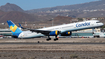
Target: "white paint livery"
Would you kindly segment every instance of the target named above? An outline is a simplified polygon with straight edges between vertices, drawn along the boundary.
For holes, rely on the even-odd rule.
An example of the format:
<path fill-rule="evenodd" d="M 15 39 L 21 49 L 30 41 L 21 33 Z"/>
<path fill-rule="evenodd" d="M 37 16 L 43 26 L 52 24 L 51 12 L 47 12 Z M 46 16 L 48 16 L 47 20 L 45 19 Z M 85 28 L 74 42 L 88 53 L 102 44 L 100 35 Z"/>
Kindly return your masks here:
<path fill-rule="evenodd" d="M 46 35 L 42 33 L 44 31 L 46 32 L 48 31 L 48 32 L 51 32 L 51 31 L 56 31 L 56 30 L 60 32 L 59 35 L 66 32 L 77 31 L 77 30 L 90 29 L 90 28 L 96 28 L 97 27 L 103 26 L 104 24 L 98 21 L 98 20 L 89 20 L 89 21 L 77 22 L 77 23 L 70 23 L 70 24 L 58 25 L 58 26 L 52 26 L 53 27 L 41 28 L 41 29 L 35 29 L 35 31 L 33 31 L 31 32 L 31 29 L 29 29 L 30 31 L 24 31 L 19 34 L 18 38 L 35 38 L 35 37 L 43 37 L 43 36 L 48 36 L 48 39 L 47 40 L 51 40 L 51 38 L 49 38 L 50 35 L 49 35 L 49 33 L 48 33 L 48 35 L 47 34 Z M 57 35 L 56 35 L 56 38 L 55 41 L 57 40 Z M 38 30 L 36 31 L 36 30 Z M 37 32 L 38 31 L 38 32 Z"/>

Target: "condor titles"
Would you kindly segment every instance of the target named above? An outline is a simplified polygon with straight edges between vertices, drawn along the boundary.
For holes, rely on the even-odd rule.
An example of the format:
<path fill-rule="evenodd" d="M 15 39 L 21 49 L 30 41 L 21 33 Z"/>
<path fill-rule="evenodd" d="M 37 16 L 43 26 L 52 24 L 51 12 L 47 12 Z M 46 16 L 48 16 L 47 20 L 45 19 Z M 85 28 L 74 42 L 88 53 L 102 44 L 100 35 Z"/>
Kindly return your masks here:
<path fill-rule="evenodd" d="M 78 23 L 77 22 L 76 27 L 88 26 L 90 25 L 90 22 L 86 22 L 84 23 Z"/>

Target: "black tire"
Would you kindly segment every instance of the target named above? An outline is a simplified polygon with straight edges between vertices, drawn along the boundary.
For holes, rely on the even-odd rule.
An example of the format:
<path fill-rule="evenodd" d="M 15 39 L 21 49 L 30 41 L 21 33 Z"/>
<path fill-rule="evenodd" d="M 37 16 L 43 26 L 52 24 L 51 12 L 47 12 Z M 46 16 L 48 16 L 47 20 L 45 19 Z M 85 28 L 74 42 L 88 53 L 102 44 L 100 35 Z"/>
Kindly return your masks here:
<path fill-rule="evenodd" d="M 100 36 L 94 36 L 94 38 L 100 38 Z"/>
<path fill-rule="evenodd" d="M 100 38 L 100 36 L 97 36 L 97 38 Z"/>
<path fill-rule="evenodd" d="M 56 39 L 53 40 L 56 41 Z"/>
<path fill-rule="evenodd" d="M 57 38 L 55 39 L 53 40 L 55 41 L 59 39 Z"/>
<path fill-rule="evenodd" d="M 48 41 L 52 39 L 50 38 L 49 38 L 45 40 L 47 40 Z"/>

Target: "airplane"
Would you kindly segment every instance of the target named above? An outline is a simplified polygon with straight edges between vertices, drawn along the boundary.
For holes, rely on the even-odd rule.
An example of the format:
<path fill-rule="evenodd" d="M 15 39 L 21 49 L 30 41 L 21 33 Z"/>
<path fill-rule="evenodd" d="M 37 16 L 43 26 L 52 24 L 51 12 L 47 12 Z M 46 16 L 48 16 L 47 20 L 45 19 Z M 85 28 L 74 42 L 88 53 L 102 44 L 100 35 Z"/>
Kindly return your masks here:
<path fill-rule="evenodd" d="M 46 36 L 49 38 L 45 39 L 48 41 L 51 40 L 50 36 L 55 36 L 55 37 L 54 41 L 58 40 L 58 36 L 57 38 L 58 35 L 63 36 L 69 36 L 73 33 L 71 32 L 74 31 L 86 29 L 90 29 L 91 28 L 92 29 L 103 26 L 104 24 L 101 22 L 97 20 L 91 20 L 85 21 L 74 23 L 65 24 L 56 26 L 49 27 L 38 29 L 30 29 L 22 27 L 20 23 L 19 25 L 20 25 L 22 29 L 26 29 L 31 31 L 23 31 L 16 26 L 11 20 L 8 20 L 7 22 L 11 31 L 13 35 L 12 37 L 16 38 L 20 38 L 21 40 L 21 38 L 25 39 L 30 38 L 42 37 Z"/>

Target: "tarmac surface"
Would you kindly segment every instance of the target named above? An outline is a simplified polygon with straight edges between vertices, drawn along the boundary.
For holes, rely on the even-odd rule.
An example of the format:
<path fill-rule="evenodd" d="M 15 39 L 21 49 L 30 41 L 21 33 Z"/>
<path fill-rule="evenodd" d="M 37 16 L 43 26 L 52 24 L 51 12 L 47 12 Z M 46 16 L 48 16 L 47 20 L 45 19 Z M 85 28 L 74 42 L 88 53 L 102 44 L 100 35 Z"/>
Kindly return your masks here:
<path fill-rule="evenodd" d="M 53 39 L 49 41 L 46 41 L 46 38 L 36 38 L 32 39 L 0 39 L 0 50 L 5 49 L 6 50 L 10 49 L 9 50 L 13 49 L 14 50 L 47 50 L 45 49 L 53 51 L 54 50 L 62 50 L 77 51 L 95 51 L 93 50 L 98 51 L 105 51 L 105 38 L 59 38 L 59 40 L 55 41 Z"/>
<path fill-rule="evenodd" d="M 86 42 L 92 43 L 90 42 L 99 43 L 105 43 L 105 38 L 59 38 L 59 40 L 55 41 L 54 41 L 52 37 L 52 40 L 48 41 L 46 41 L 46 38 L 41 38 L 27 39 L 23 39 L 9 38 L 1 38 L 0 41 L 0 43 L 5 42 L 28 42 L 26 43 L 31 42 L 38 42 L 38 41 L 43 43 L 44 42 L 48 43 L 55 42 L 53 43 L 58 42 L 70 42 L 68 43 L 73 42 L 71 43 L 79 42 L 77 43 L 83 42 L 81 43 Z"/>
<path fill-rule="evenodd" d="M 59 38 L 59 40 L 55 41 L 53 39 L 49 41 L 46 41 L 46 38 L 42 38 L 26 39 L 10 39 L 6 38 L 4 39 L 0 39 L 0 59 L 105 59 L 105 38 Z"/>
<path fill-rule="evenodd" d="M 105 44 L 104 42 L 102 43 L 98 42 L 100 43 L 94 42 L 2 42 L 1 44 L 0 42 L 1 45 L 6 44 L 14 44 L 21 45 L 22 44 L 27 45 L 31 44 L 29 45 L 41 44 L 39 45 L 44 44 L 69 44 L 70 46 L 70 44 L 74 45 L 79 44 L 79 45 L 83 44 L 81 45 L 86 44 L 84 45 L 88 44 L 92 45 L 90 44 L 100 44 L 98 45 L 103 44 Z"/>

